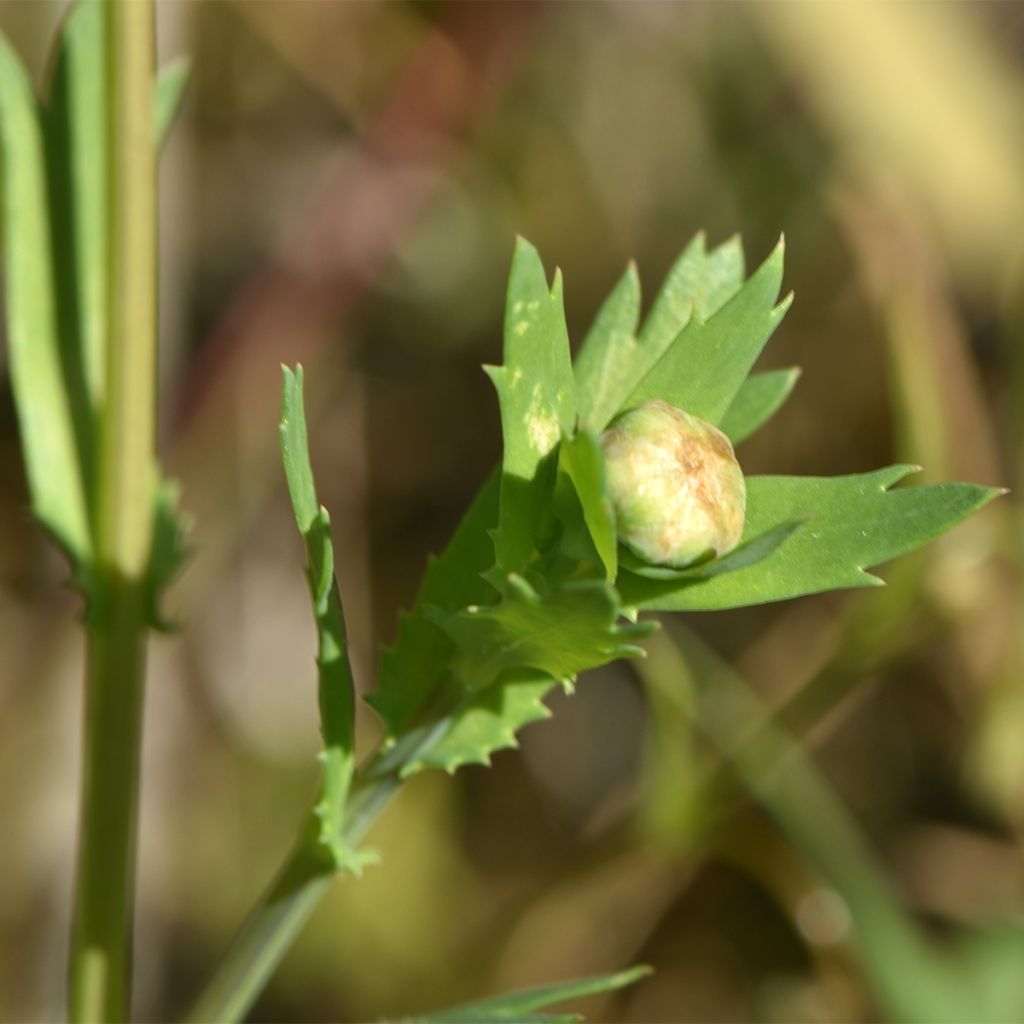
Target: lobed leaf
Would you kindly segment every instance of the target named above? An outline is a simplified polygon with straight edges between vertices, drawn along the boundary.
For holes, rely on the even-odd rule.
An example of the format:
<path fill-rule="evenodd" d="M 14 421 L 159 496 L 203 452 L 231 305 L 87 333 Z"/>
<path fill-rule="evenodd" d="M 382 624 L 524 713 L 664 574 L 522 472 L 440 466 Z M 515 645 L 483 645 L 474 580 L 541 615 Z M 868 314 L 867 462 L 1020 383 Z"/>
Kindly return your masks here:
<path fill-rule="evenodd" d="M 747 478 L 747 516 L 744 534 L 745 543 L 802 518 L 806 522 L 788 539 L 757 564 L 700 580 L 657 581 L 622 571 L 617 582 L 625 605 L 648 610 L 714 610 L 781 600 L 826 590 L 878 585 L 882 582 L 865 570 L 916 548 L 940 535 L 1001 492 L 995 489 L 960 483 L 947 483 L 924 487 L 889 488 L 916 468 L 909 466 L 894 466 L 870 473 L 830 478 L 768 476 Z"/>
<path fill-rule="evenodd" d="M 640 965 L 619 972 L 551 984 L 512 992 L 425 1015 L 412 1018 L 410 1024 L 489 1024 L 495 1022 L 577 1021 L 582 1019 L 578 1014 L 540 1015 L 536 1013 L 559 1003 L 612 991 L 634 984 L 651 973 L 651 967 Z"/>
<path fill-rule="evenodd" d="M 440 557 L 431 560 L 413 611 L 401 618 L 397 639 L 392 648 L 381 651 L 378 690 L 366 699 L 383 719 L 388 737 L 393 739 L 408 729 L 440 690 L 452 682 L 447 670 L 453 647 L 450 640 L 425 610 L 454 612 L 473 602 L 484 603 L 495 600 L 498 593 L 481 576 L 493 564 L 494 552 L 487 531 L 497 523 L 500 475 L 494 472 L 485 484 L 463 519 L 448 546 Z"/>
<path fill-rule="evenodd" d="M 640 333 L 640 341 L 663 353 L 689 323 L 693 312 L 706 321 L 717 312 L 739 291 L 744 279 L 745 261 L 741 241 L 737 235 L 710 252 L 706 253 L 704 232 L 699 232 L 689 244 L 669 271 Z"/>
<path fill-rule="evenodd" d="M 735 446 L 753 434 L 778 411 L 788 397 L 800 376 L 800 368 L 783 369 L 752 374 L 744 381 L 722 418 L 719 427 Z"/>
<path fill-rule="evenodd" d="M 433 731 L 433 741 L 421 747 L 401 768 L 403 778 L 427 768 L 437 768 L 453 774 L 460 767 L 471 764 L 489 765 L 491 755 L 498 750 L 518 747 L 517 732 L 528 724 L 549 718 L 551 713 L 543 702 L 544 697 L 558 684 L 547 675 L 524 672 L 510 674 L 499 684 L 464 696 L 454 709 L 438 723 Z"/>
<path fill-rule="evenodd" d="M 343 835 L 345 809 L 354 766 L 354 682 L 347 654 L 347 641 L 340 592 L 334 573 L 334 560 L 328 512 L 317 503 L 309 456 L 303 401 L 303 373 L 300 365 L 294 372 L 283 366 L 282 412 L 279 430 L 285 474 L 298 528 L 304 539 L 307 552 L 307 576 L 317 630 L 318 697 L 323 741 L 321 782 L 314 811 L 317 822 L 317 841 L 336 867 L 359 869 L 363 859 L 348 847 Z"/>
<path fill-rule="evenodd" d="M 784 246 L 781 239 L 776 249 L 735 295 L 707 320 L 698 315 L 692 318 L 628 397 L 625 405 L 632 406 L 659 398 L 713 424 L 719 423 L 739 391 L 753 364 L 790 305 L 790 297 L 776 307 L 782 275 Z"/>
<path fill-rule="evenodd" d="M 643 650 L 628 641 L 649 633 L 651 624 L 618 624 L 621 608 L 616 590 L 602 581 L 584 580 L 564 583 L 541 595 L 525 579 L 510 573 L 500 603 L 488 606 L 474 605 L 455 613 L 437 612 L 436 620 L 455 643 L 456 650 L 451 670 L 467 690 L 476 691 L 499 682 L 507 671 L 536 670 L 564 682 L 572 682 L 578 673 L 617 658 L 640 654 Z"/>
<path fill-rule="evenodd" d="M 635 333 L 640 300 L 640 284 L 632 264 L 602 307 L 577 356 L 575 371 L 581 423 L 601 432 L 628 403 L 632 392 L 690 321 L 693 312 L 707 320 L 739 290 L 743 282 L 744 260 L 741 244 L 737 236 L 708 253 L 702 232 L 692 239 L 669 272 L 639 333 Z"/>
<path fill-rule="evenodd" d="M 487 369 L 499 395 L 504 446 L 499 517 L 495 543 L 498 565 L 505 571 L 521 570 L 529 558 L 547 502 L 551 480 L 543 467 L 563 434 L 573 430 L 576 413 L 574 384 L 563 308 L 561 275 L 557 274 L 550 290 L 537 249 L 521 238 L 515 250 L 508 288 L 504 333 L 504 364 Z"/>

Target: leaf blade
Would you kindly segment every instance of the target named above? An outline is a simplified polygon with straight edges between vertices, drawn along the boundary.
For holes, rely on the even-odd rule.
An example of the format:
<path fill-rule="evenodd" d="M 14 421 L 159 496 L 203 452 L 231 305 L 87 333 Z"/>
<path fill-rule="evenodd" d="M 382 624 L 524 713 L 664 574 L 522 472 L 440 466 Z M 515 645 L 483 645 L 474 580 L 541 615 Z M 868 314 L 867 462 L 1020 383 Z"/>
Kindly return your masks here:
<path fill-rule="evenodd" d="M 464 1022 L 537 1020 L 532 1015 L 536 1012 L 565 1001 L 609 992 L 634 984 L 653 972 L 647 965 L 638 965 L 622 971 L 523 989 L 414 1018 L 415 1024 L 460 1024 Z M 554 1019 L 571 1020 L 580 1018 L 562 1016 Z"/>
<path fill-rule="evenodd" d="M 64 388 L 64 366 L 59 339 L 47 198 L 47 183 L 41 127 L 36 102 L 24 70 L 8 43 L 0 38 L 0 142 L 3 152 L 3 222 L 7 291 L 7 312 L 11 374 L 34 513 L 82 571 L 91 563 L 92 549 L 86 484 L 73 413 Z"/>
<path fill-rule="evenodd" d="M 926 544 L 1002 492 L 995 489 L 956 483 L 889 489 L 917 467 L 893 466 L 875 472 L 841 477 L 750 477 L 747 481 L 747 521 L 743 540 L 752 539 L 785 523 L 803 519 L 806 523 L 765 559 L 752 566 L 707 579 L 678 583 L 643 580 L 629 573 L 621 573 L 617 582 L 625 605 L 650 610 L 715 610 L 776 601 L 828 590 L 878 585 L 880 581 L 865 570 Z"/>
<path fill-rule="evenodd" d="M 354 720 L 355 684 L 347 654 L 348 646 L 340 591 L 334 572 L 334 556 L 327 510 L 317 502 L 309 454 L 303 399 L 303 372 L 300 364 L 294 371 L 282 366 L 283 377 L 280 434 L 284 470 L 297 525 L 307 550 L 307 578 L 317 632 L 318 701 L 323 742 L 321 779 L 314 811 L 318 830 L 316 839 L 335 867 L 345 867 L 358 871 L 363 860 L 344 840 L 345 809 L 354 768 Z"/>
<path fill-rule="evenodd" d="M 776 306 L 782 276 L 784 244 L 781 239 L 774 251 L 731 299 L 707 320 L 693 317 L 626 399 L 629 406 L 660 399 L 714 424 L 718 423 L 735 397 L 754 362 L 789 307 L 789 297 Z"/>
<path fill-rule="evenodd" d="M 561 275 L 557 273 L 550 289 L 538 252 L 523 238 L 518 239 L 509 280 L 505 318 L 503 366 L 487 369 L 498 393 L 504 445 L 499 519 L 495 542 L 498 563 L 506 572 L 521 569 L 530 555 L 547 499 L 551 481 L 544 469 L 562 434 L 571 433 L 576 415 L 575 390 L 562 299 Z"/>

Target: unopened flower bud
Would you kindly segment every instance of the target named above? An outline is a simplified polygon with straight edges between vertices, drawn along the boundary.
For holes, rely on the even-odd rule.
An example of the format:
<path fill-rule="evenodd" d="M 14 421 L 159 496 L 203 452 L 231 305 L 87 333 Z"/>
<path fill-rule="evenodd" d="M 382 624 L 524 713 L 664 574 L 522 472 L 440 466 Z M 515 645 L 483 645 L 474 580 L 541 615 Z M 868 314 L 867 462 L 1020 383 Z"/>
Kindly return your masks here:
<path fill-rule="evenodd" d="M 746 485 L 729 440 L 717 427 L 657 399 L 621 414 L 601 437 L 619 537 L 640 558 L 655 565 L 683 568 L 701 560 L 725 554 L 737 546 L 744 527 Z"/>

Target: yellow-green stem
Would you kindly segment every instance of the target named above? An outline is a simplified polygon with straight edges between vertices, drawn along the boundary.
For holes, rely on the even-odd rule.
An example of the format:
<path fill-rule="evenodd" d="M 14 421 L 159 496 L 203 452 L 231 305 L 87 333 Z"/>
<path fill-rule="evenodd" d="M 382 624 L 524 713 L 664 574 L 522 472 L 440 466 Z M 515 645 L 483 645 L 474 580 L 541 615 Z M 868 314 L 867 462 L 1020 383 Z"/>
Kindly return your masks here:
<path fill-rule="evenodd" d="M 153 132 L 154 16 L 152 0 L 104 0 L 107 47 L 106 101 L 108 114 L 107 168 L 109 264 L 107 270 L 108 336 L 106 340 L 104 405 L 101 414 L 95 542 L 95 580 L 88 639 L 81 821 L 70 964 L 69 1016 L 72 1021 L 123 1021 L 130 1016 L 132 930 L 138 787 L 146 639 L 145 574 L 150 552 L 155 471 L 156 262 L 156 151 Z"/>

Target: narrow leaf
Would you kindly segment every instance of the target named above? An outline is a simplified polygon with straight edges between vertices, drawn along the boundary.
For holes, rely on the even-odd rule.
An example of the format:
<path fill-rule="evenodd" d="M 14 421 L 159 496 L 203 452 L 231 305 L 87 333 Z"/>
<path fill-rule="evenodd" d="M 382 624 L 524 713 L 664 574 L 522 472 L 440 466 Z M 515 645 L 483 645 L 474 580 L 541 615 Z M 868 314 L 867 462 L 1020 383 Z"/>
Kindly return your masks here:
<path fill-rule="evenodd" d="M 802 523 L 798 521 L 784 523 L 748 540 L 729 553 L 694 566 L 681 569 L 652 565 L 643 561 L 627 549 L 622 549 L 621 564 L 630 572 L 642 577 L 659 580 L 702 580 L 755 565 L 774 553 Z"/>
<path fill-rule="evenodd" d="M 608 485 L 604 458 L 599 439 L 592 431 L 581 429 L 570 439 L 564 439 L 559 451 L 560 467 L 572 483 L 581 506 L 585 524 L 604 569 L 607 580 L 614 580 L 617 570 L 617 539 L 614 513 Z"/>
<path fill-rule="evenodd" d="M 712 423 L 720 421 L 739 390 L 751 367 L 788 307 L 789 299 L 775 307 L 782 276 L 783 244 L 781 240 L 773 253 L 730 301 L 706 320 L 698 316 L 693 317 L 631 394 L 626 404 L 631 406 L 659 398 Z"/>
<path fill-rule="evenodd" d="M 662 352 L 688 324 L 693 310 L 702 319 L 708 319 L 739 291 L 744 277 L 744 255 L 739 237 L 735 236 L 707 254 L 703 232 L 699 233 L 686 248 L 669 272 L 640 333 L 640 341 Z"/>
<path fill-rule="evenodd" d="M 747 512 L 744 543 L 787 524 L 806 519 L 806 523 L 762 561 L 745 568 L 700 580 L 654 581 L 621 571 L 617 583 L 625 605 L 651 610 L 709 610 L 764 603 L 832 589 L 878 585 L 881 581 L 864 570 L 911 551 L 940 535 L 1002 492 L 970 484 L 948 483 L 925 487 L 888 488 L 914 470 L 912 466 L 894 466 L 871 473 L 833 478 L 753 476 L 747 479 Z"/>
<path fill-rule="evenodd" d="M 57 313 L 54 303 L 55 279 L 50 250 L 51 239 L 42 138 L 35 100 L 24 70 L 8 44 L 0 38 L 0 141 L 3 171 L 3 222 L 8 334 L 12 380 L 34 513 L 79 567 L 80 577 L 92 559 L 86 484 L 82 473 L 87 454 L 80 448 L 74 413 L 65 393 L 66 366 L 59 343 Z"/>
<path fill-rule="evenodd" d="M 580 422 L 598 431 L 603 430 L 614 416 L 635 383 L 630 374 L 637 343 L 635 336 L 640 314 L 640 282 L 635 264 L 630 263 L 626 271 L 599 311 L 594 323 L 583 342 L 574 364 L 574 371 Z"/>
<path fill-rule="evenodd" d="M 551 479 L 541 468 L 563 434 L 572 431 L 576 414 L 574 386 L 562 300 L 561 276 L 557 274 L 550 290 L 536 248 L 519 238 L 513 260 L 508 289 L 504 335 L 504 365 L 487 369 L 499 395 L 504 446 L 499 523 L 495 544 L 499 566 L 508 571 L 522 568 L 530 555 L 547 500 Z"/>
<path fill-rule="evenodd" d="M 800 375 L 800 368 L 783 369 L 752 374 L 745 380 L 723 416 L 719 426 L 735 446 L 753 434 L 776 413 L 791 393 Z"/>
<path fill-rule="evenodd" d="M 346 844 L 343 837 L 344 813 L 354 765 L 354 683 L 347 655 L 347 642 L 340 592 L 334 573 L 334 560 L 328 512 L 317 503 L 309 455 L 302 393 L 303 377 L 301 365 L 294 372 L 283 366 L 282 414 L 279 430 L 285 473 L 298 528 L 306 543 L 308 581 L 317 630 L 318 695 L 323 742 L 321 783 L 314 813 L 318 821 L 318 841 L 337 867 L 359 868 L 361 860 Z"/>
<path fill-rule="evenodd" d="M 537 1017 L 535 1013 L 562 1002 L 613 991 L 633 984 L 652 973 L 651 967 L 640 965 L 619 972 L 551 984 L 517 991 L 413 1018 L 414 1024 L 468 1024 L 472 1022 L 506 1022 L 548 1020 L 579 1020 L 579 1016 Z"/>

